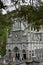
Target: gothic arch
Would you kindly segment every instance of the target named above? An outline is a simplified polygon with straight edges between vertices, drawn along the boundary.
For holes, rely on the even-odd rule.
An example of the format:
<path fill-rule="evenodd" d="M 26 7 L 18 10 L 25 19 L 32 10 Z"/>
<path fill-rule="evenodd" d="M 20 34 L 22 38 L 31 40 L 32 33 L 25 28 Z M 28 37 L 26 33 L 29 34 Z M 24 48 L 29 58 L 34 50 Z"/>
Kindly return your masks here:
<path fill-rule="evenodd" d="M 19 60 L 20 59 L 20 55 L 19 51 L 20 51 L 18 47 L 16 47 L 12 50 L 14 51 L 15 59 L 15 60 Z"/>
<path fill-rule="evenodd" d="M 16 47 L 12 50 L 15 52 L 19 52 L 19 48 L 17 47 Z"/>

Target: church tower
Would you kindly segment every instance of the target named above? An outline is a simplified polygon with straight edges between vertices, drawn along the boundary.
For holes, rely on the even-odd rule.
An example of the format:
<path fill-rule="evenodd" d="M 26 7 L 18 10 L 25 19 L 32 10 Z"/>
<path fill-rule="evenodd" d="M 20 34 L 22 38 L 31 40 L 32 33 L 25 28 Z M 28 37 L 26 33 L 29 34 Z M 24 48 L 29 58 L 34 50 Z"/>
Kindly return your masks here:
<path fill-rule="evenodd" d="M 13 56 L 14 59 L 15 57 L 15 61 L 17 58 L 18 60 L 21 59 L 27 59 L 28 58 L 27 54 L 29 53 L 27 53 L 28 47 L 28 42 L 27 35 L 24 29 L 25 29 L 25 25 L 24 27 L 23 22 L 22 20 L 21 22 L 19 18 L 15 18 L 17 19 L 14 19 L 14 21 L 11 32 L 8 38 L 7 37 L 6 48 L 7 52 L 5 53 L 9 54 L 9 52 L 11 52 Z"/>

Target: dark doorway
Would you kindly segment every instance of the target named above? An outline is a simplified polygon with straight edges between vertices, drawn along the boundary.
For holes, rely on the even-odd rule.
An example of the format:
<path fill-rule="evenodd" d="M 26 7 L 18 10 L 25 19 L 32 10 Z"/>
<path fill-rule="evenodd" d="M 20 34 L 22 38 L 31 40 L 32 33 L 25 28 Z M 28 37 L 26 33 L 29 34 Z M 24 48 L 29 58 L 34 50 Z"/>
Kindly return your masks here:
<path fill-rule="evenodd" d="M 26 51 L 24 50 L 22 51 L 23 55 L 23 58 L 21 58 L 26 60 Z"/>
<path fill-rule="evenodd" d="M 17 47 L 14 48 L 15 60 L 19 60 L 20 59 L 20 55 L 19 50 Z"/>
<path fill-rule="evenodd" d="M 26 54 L 23 54 L 23 59 L 26 59 Z"/>
<path fill-rule="evenodd" d="M 18 53 L 15 54 L 15 59 L 17 60 L 18 59 L 19 61 L 20 57 L 20 54 Z"/>

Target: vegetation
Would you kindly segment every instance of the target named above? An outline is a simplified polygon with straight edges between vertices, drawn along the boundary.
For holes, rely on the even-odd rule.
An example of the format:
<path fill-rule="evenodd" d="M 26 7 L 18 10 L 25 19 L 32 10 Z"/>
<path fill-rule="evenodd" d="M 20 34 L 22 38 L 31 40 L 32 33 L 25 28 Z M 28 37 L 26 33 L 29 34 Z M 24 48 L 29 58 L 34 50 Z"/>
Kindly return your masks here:
<path fill-rule="evenodd" d="M 6 48 L 5 49 L 6 45 L 6 37 L 7 29 L 10 30 L 12 24 L 11 19 L 7 16 L 9 15 L 2 15 L 0 12 L 0 55 L 4 56 L 3 55 L 5 54 Z"/>
<path fill-rule="evenodd" d="M 12 17 L 13 18 L 17 17 L 24 18 L 25 22 L 27 19 L 28 23 L 28 27 L 30 23 L 32 28 L 33 27 L 35 31 L 36 28 L 38 32 L 40 28 L 40 26 L 43 26 L 43 6 L 38 7 L 38 8 L 33 6 L 27 5 L 28 6 L 25 5 L 23 6 L 21 6 L 20 12 L 19 10 L 15 11 L 13 11 L 7 14 L 12 14 L 11 18 Z M 17 13 L 17 11 L 18 11 L 18 12 Z"/>
<path fill-rule="evenodd" d="M 33 0 L 32 3 L 30 2 L 30 5 L 24 5 L 24 6 L 21 6 L 20 12 L 18 9 L 16 11 L 9 12 L 7 14 L 3 15 L 2 13 L 0 13 L 0 55 L 2 55 L 3 56 L 5 53 L 6 49 L 5 49 L 5 46 L 6 46 L 6 32 L 7 32 L 7 28 L 9 30 L 11 29 L 11 26 L 12 26 L 12 18 L 14 19 L 14 18 L 16 18 L 16 17 L 24 18 L 24 20 L 27 20 L 28 21 L 28 26 L 29 26 L 29 24 L 31 24 L 31 27 L 34 27 L 34 29 L 37 29 L 38 32 L 40 28 L 40 26 L 43 26 L 43 3 L 41 2 L 41 0 L 40 1 L 39 0 L 37 2 L 39 3 L 40 6 L 38 6 L 38 5 L 35 7 L 33 6 Z M 0 6 L 0 8 L 4 8 Z M 30 0 L 31 1 L 31 0 Z M 2 4 L 1 4 L 2 5 Z"/>
<path fill-rule="evenodd" d="M 12 65 L 10 61 L 8 64 L 8 65 Z"/>

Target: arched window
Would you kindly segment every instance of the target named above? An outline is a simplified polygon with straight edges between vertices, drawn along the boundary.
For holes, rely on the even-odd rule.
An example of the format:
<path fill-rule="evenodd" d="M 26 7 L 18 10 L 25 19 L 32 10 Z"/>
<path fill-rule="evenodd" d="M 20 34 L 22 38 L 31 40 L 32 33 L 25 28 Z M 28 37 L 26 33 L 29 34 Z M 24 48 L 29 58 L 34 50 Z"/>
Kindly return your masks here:
<path fill-rule="evenodd" d="M 22 52 L 25 53 L 26 53 L 26 50 L 23 49 Z"/>
<path fill-rule="evenodd" d="M 15 47 L 14 50 L 14 52 L 19 52 L 19 51 L 18 47 Z"/>
<path fill-rule="evenodd" d="M 11 52 L 10 48 L 8 51 L 9 52 Z"/>
<path fill-rule="evenodd" d="M 8 52 L 9 54 L 9 58 L 11 58 L 11 50 L 9 48 Z"/>

